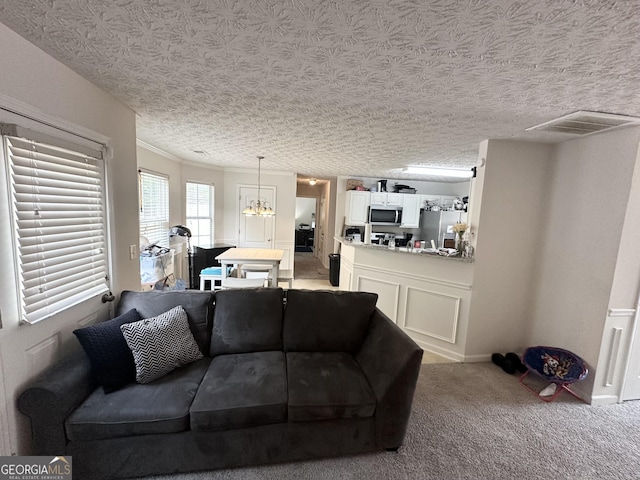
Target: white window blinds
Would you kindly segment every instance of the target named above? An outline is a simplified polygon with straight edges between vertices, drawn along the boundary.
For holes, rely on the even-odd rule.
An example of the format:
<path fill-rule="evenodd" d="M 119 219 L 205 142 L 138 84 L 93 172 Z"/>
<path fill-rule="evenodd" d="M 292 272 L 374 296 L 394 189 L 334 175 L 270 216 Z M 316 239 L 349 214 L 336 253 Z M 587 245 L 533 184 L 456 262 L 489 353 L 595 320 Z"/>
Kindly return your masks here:
<path fill-rule="evenodd" d="M 212 245 L 214 238 L 213 234 L 214 216 L 214 185 L 188 182 L 186 185 L 186 216 L 187 226 L 190 230 L 192 234 L 191 243 L 195 245 L 206 246 Z"/>
<path fill-rule="evenodd" d="M 140 215 L 139 219 L 140 227 L 140 235 L 146 238 L 150 244 L 165 246 L 169 246 L 169 181 L 168 177 L 141 170 L 139 171 L 140 185 Z"/>
<path fill-rule="evenodd" d="M 107 235 L 104 163 L 102 159 L 64 148 L 4 134 L 3 139 L 9 169 L 17 269 L 20 283 L 19 291 L 22 320 L 32 324 L 92 297 L 108 291 Z"/>

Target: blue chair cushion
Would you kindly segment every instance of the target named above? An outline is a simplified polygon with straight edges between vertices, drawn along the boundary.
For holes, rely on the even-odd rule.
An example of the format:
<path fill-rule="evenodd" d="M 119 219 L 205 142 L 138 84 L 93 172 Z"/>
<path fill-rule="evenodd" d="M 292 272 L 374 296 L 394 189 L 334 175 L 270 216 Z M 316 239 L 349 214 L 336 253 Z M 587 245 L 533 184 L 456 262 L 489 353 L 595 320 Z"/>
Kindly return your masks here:
<path fill-rule="evenodd" d="M 209 267 L 205 268 L 200 271 L 200 275 L 222 275 L 222 267 Z M 231 274 L 232 267 L 228 266 L 230 267 L 227 267 L 227 275 Z"/>
<path fill-rule="evenodd" d="M 588 373 L 588 369 L 582 359 L 575 354 L 567 350 L 559 348 L 546 346 L 537 346 L 527 348 L 524 353 L 522 361 L 527 367 L 531 371 L 551 382 L 556 383 L 569 384 L 584 379 Z"/>

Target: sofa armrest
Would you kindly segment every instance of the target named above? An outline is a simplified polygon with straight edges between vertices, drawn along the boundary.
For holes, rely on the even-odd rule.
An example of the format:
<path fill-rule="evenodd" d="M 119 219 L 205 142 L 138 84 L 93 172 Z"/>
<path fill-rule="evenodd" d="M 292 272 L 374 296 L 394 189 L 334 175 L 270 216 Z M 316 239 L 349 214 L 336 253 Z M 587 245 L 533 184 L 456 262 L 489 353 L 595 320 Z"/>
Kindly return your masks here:
<path fill-rule="evenodd" d="M 375 393 L 377 399 L 376 414 L 376 433 L 379 446 L 386 449 L 396 449 L 401 446 L 405 435 L 420 369 L 423 351 L 414 341 L 377 308 L 372 318 L 368 334 L 356 358 Z"/>
<path fill-rule="evenodd" d="M 92 373 L 89 361 L 85 354 L 81 351 L 49 367 L 32 381 L 20 395 L 17 401 L 18 409 L 31 419 L 32 445 L 33 455 L 60 455 L 66 453 L 66 438 L 64 421 L 68 416 L 96 388 L 97 383 Z"/>

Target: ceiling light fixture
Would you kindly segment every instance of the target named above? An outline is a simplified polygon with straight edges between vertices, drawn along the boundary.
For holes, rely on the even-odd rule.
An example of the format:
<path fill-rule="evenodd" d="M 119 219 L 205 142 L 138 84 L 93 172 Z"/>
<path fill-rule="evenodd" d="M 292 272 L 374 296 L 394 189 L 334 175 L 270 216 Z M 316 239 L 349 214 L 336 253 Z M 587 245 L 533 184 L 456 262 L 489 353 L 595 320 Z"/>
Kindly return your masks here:
<path fill-rule="evenodd" d="M 257 196 L 256 200 L 252 200 L 245 208 L 242 212 L 243 215 L 252 216 L 261 216 L 270 217 L 275 215 L 275 212 L 272 208 L 267 200 L 261 197 L 260 193 L 261 187 L 261 162 L 264 157 L 262 156 L 258 156 L 258 189 Z"/>
<path fill-rule="evenodd" d="M 404 169 L 404 173 L 413 174 L 448 177 L 463 178 L 470 178 L 473 176 L 473 172 L 470 168 L 469 170 L 463 169 L 454 169 L 418 166 L 409 166 Z"/>
<path fill-rule="evenodd" d="M 317 184 L 317 180 L 314 178 L 310 179 L 309 180 L 309 185 L 313 186 Z"/>

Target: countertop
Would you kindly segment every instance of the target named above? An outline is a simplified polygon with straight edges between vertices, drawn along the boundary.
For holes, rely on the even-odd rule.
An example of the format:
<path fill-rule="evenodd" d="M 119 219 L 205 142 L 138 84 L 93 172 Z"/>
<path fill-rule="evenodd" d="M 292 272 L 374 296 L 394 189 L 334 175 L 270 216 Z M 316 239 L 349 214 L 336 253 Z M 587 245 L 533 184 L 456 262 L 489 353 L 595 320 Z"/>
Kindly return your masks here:
<path fill-rule="evenodd" d="M 377 250 L 381 252 L 386 252 L 390 254 L 399 254 L 442 259 L 442 260 L 469 263 L 473 263 L 475 259 L 467 257 L 462 257 L 458 255 L 452 256 L 447 256 L 432 252 L 425 251 L 421 249 L 414 249 L 413 251 L 409 251 L 406 247 L 397 247 L 393 249 L 388 248 L 388 246 L 375 244 L 367 244 L 360 242 L 354 242 L 344 237 L 334 237 L 335 240 L 341 242 L 343 245 L 369 249 L 373 250 Z"/>

